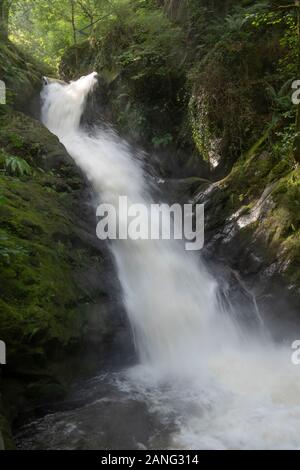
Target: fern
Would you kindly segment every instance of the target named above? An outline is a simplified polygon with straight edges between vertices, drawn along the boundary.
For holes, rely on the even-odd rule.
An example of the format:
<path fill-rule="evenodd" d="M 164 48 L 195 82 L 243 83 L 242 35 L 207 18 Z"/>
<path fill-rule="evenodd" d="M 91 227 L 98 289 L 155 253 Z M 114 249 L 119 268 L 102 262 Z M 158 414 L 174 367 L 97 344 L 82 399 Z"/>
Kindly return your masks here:
<path fill-rule="evenodd" d="M 268 85 L 266 89 L 267 94 L 269 98 L 272 103 L 272 108 L 274 112 L 285 112 L 289 111 L 292 107 L 292 103 L 290 95 L 290 88 L 292 80 L 293 79 L 289 79 L 289 80 L 285 82 L 278 92 L 272 85 Z"/>
<path fill-rule="evenodd" d="M 23 159 L 19 157 L 13 156 L 9 156 L 5 155 L 4 158 L 4 165 L 6 172 L 12 175 L 16 175 L 21 176 L 28 175 L 32 174 L 32 170 L 30 165 Z"/>
<path fill-rule="evenodd" d="M 238 32 L 242 30 L 243 26 L 247 23 L 248 19 L 249 18 L 245 17 L 234 15 L 227 15 L 225 19 L 228 31 L 232 33 L 234 32 Z"/>

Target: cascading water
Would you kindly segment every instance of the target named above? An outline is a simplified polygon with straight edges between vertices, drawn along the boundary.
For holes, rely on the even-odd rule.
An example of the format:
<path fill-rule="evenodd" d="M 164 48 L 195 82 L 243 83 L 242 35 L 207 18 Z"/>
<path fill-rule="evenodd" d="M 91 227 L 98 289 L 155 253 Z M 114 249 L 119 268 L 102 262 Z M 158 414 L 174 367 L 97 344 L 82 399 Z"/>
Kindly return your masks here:
<path fill-rule="evenodd" d="M 217 284 L 200 261 L 193 255 L 187 253 L 182 245 L 174 241 L 143 240 L 119 240 L 111 243 L 123 292 L 124 302 L 133 331 L 141 363 L 111 380 L 118 389 L 145 402 L 150 412 L 158 414 L 164 424 L 173 419 L 174 427 L 168 438 L 168 446 L 174 448 L 300 448 L 300 397 L 299 370 L 290 362 L 291 350 L 282 346 L 276 346 L 264 336 L 255 338 L 242 331 L 219 305 L 217 298 Z M 100 129 L 92 135 L 80 128 L 80 121 L 88 94 L 97 83 L 95 73 L 65 85 L 54 82 L 44 87 L 42 94 L 43 104 L 42 116 L 44 124 L 58 137 L 90 181 L 99 200 L 116 205 L 119 197 L 127 195 L 129 202 L 151 204 L 151 194 L 140 164 L 131 154 L 128 146 L 111 131 Z M 37 428 L 41 435 L 42 425 L 38 423 Z M 126 215 L 120 213 L 122 221 Z"/>
<path fill-rule="evenodd" d="M 203 265 L 199 269 L 199 264 L 194 257 L 188 255 L 181 244 L 170 241 L 128 239 L 112 243 L 112 250 L 116 260 L 120 279 L 124 295 L 124 301 L 133 329 L 139 355 L 143 363 L 149 362 L 160 366 L 164 364 L 170 369 L 172 362 L 178 369 L 178 361 L 190 363 L 191 358 L 196 357 L 210 338 L 216 321 L 223 323 L 223 328 L 231 328 L 227 316 L 217 318 L 216 283 L 208 274 Z M 97 82 L 95 75 L 92 74 L 66 86 L 56 83 L 46 86 L 43 95 L 44 103 L 42 114 L 44 124 L 58 136 L 70 154 L 87 176 L 100 200 L 117 206 L 119 196 L 127 196 L 129 203 L 141 203 L 148 207 L 151 203 L 151 199 L 140 163 L 131 156 L 128 146 L 110 131 L 97 131 L 93 137 L 79 128 L 80 120 L 84 109 L 86 96 Z M 120 214 L 121 222 L 127 218 L 127 214 Z"/>

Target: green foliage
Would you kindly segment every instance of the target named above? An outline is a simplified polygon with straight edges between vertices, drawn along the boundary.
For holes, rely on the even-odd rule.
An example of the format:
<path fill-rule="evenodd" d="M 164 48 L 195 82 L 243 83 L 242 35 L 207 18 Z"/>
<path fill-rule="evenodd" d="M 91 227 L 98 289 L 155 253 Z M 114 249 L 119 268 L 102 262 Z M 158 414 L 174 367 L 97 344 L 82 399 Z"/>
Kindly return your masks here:
<path fill-rule="evenodd" d="M 0 230 L 0 256 L 6 264 L 10 264 L 12 261 L 13 257 L 20 256 L 25 256 L 27 252 L 26 251 L 22 246 L 18 245 L 15 244 L 15 240 L 10 237 L 5 230 Z"/>
<path fill-rule="evenodd" d="M 174 70 L 175 63 L 178 67 L 182 53 L 181 41 L 184 39 L 180 28 L 172 24 L 161 10 L 151 8 L 146 2 L 139 2 L 138 7 L 136 2 L 127 1 L 115 6 L 113 13 L 97 26 L 96 32 L 97 38 L 97 46 L 101 54 L 98 60 L 102 68 L 107 68 L 111 70 L 119 69 L 120 70 L 126 67 L 133 67 L 137 72 L 130 78 L 133 80 L 138 80 L 151 73 L 157 75 L 166 76 Z"/>
<path fill-rule="evenodd" d="M 47 2 L 32 0 L 27 0 L 20 2 L 14 1 L 10 21 L 10 37 L 17 44 L 48 64 L 57 67 L 60 59 L 65 50 L 72 45 L 77 46 L 86 39 L 99 44 L 105 42 L 107 47 L 110 41 L 110 49 L 102 51 L 107 63 L 118 67 L 138 62 L 153 61 L 153 66 L 157 67 L 157 71 L 164 74 L 168 72 L 159 62 L 159 58 L 168 58 L 174 61 L 178 60 L 178 42 L 182 36 L 180 28 L 172 24 L 159 8 L 155 7 L 153 2 L 138 0 L 77 0 L 71 1 L 51 0 Z"/>
<path fill-rule="evenodd" d="M 297 30 L 296 11 L 291 4 L 290 8 L 278 9 L 261 12 L 259 12 L 250 17 L 252 26 L 259 29 L 259 30 L 276 28 L 281 31 L 281 36 L 279 40 L 279 45 L 285 52 L 284 56 L 279 60 L 278 69 L 283 77 L 286 81 L 291 75 L 296 73 L 297 67 L 298 46 Z"/>
<path fill-rule="evenodd" d="M 0 151 L 0 164 L 2 161 L 2 163 L 7 174 L 21 176 L 27 175 L 31 175 L 32 174 L 32 170 L 31 166 L 27 163 L 27 161 L 20 157 L 9 155 L 8 155 L 2 151 Z"/>
<path fill-rule="evenodd" d="M 293 118 L 295 115 L 295 108 L 292 102 L 291 97 L 291 85 L 293 80 L 291 79 L 282 85 L 282 87 L 277 91 L 274 86 L 270 85 L 267 86 L 266 91 L 268 95 L 271 102 L 272 109 L 275 117 L 281 116 L 285 118 Z"/>
<path fill-rule="evenodd" d="M 171 142 L 172 144 L 173 139 L 172 135 L 168 133 L 165 134 L 161 136 L 155 136 L 152 138 L 152 142 L 154 146 L 156 149 L 163 147 L 163 148 L 168 146 Z"/>
<path fill-rule="evenodd" d="M 243 4 L 234 5 L 231 9 L 230 13 L 227 13 L 224 18 L 222 15 L 217 15 L 212 18 L 207 17 L 208 25 L 208 33 L 206 37 L 202 39 L 206 44 L 211 45 L 219 41 L 228 41 L 230 42 L 239 38 L 246 40 L 251 34 L 251 25 L 253 26 L 257 18 L 261 18 L 261 16 L 265 14 L 269 6 L 269 1 L 263 1 L 252 4 L 243 5 Z"/>
<path fill-rule="evenodd" d="M 0 42 L 0 78 L 5 81 L 6 87 L 6 105 L 0 105 L 0 117 L 5 119 L 5 115 L 13 105 L 20 108 L 31 99 L 32 95 L 39 85 L 42 75 L 47 75 L 49 70 L 32 58 L 29 58 L 27 54 L 19 51 L 13 43 L 6 44 Z"/>
<path fill-rule="evenodd" d="M 73 285 L 69 255 L 55 239 L 54 234 L 63 234 L 71 232 L 71 224 L 68 211 L 56 192 L 46 193 L 42 180 L 30 182 L 7 176 L 1 176 L 1 185 L 6 202 L 0 207 L 2 227 L 0 234 L 0 260 L 1 282 L 0 322 L 2 338 L 10 344 L 10 367 L 15 366 L 21 350 L 25 361 L 30 357 L 35 357 L 37 361 L 43 361 L 44 345 L 53 338 L 65 345 L 76 332 L 78 315 L 73 307 L 77 294 Z"/>
<path fill-rule="evenodd" d="M 9 132 L 7 136 L 10 142 L 14 148 L 20 149 L 22 148 L 24 144 L 24 140 L 20 135 L 15 132 Z"/>
<path fill-rule="evenodd" d="M 94 27 L 81 30 L 98 19 L 102 15 L 109 4 L 106 0 L 50 0 L 46 2 L 38 0 L 26 0 L 18 1 L 14 0 L 12 6 L 10 20 L 10 38 L 19 46 L 52 67 L 57 67 L 61 56 L 67 47 L 81 41 L 92 33 Z"/>
<path fill-rule="evenodd" d="M 273 145 L 273 151 L 275 155 L 277 155 L 278 159 L 282 159 L 286 157 L 291 157 L 293 149 L 294 144 L 295 132 L 295 124 L 290 124 L 281 130 L 276 132 L 276 140 Z"/>

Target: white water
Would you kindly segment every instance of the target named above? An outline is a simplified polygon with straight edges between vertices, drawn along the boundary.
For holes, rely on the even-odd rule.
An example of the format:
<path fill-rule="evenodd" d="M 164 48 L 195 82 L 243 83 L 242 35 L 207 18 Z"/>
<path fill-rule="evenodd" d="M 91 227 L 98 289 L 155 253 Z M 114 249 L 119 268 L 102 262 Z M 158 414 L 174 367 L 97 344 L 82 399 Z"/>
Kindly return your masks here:
<path fill-rule="evenodd" d="M 180 243 L 172 241 L 137 241 L 124 240 L 111 243 L 116 262 L 123 291 L 124 302 L 133 331 L 141 365 L 129 369 L 118 386 L 134 393 L 141 393 L 149 405 L 163 416 L 177 415 L 177 430 L 173 434 L 170 446 L 182 448 L 300 448 L 300 396 L 299 369 L 290 362 L 291 351 L 287 348 L 273 345 L 270 340 L 255 339 L 242 332 L 227 313 L 220 308 L 217 299 L 217 284 L 194 254 L 188 254 Z M 42 93 L 43 103 L 43 122 L 60 140 L 90 181 L 99 201 L 117 205 L 118 197 L 127 195 L 129 202 L 151 204 L 151 195 L 140 164 L 131 154 L 128 146 L 110 131 L 100 130 L 92 136 L 80 129 L 80 121 L 87 95 L 97 82 L 94 73 L 66 86 L 55 82 L 45 86 Z"/>

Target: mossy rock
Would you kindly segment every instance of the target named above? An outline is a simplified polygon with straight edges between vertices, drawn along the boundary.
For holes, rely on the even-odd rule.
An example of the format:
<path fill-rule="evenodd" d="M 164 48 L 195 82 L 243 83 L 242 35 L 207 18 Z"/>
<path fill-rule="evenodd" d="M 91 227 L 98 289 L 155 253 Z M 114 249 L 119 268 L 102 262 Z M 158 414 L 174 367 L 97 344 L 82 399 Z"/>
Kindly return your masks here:
<path fill-rule="evenodd" d="M 31 101 L 40 90 L 42 81 L 41 80 L 43 75 L 47 75 L 51 72 L 48 67 L 36 61 L 32 58 L 27 57 L 25 53 L 20 51 L 14 44 L 10 42 L 6 43 L 0 42 L 0 79 L 5 81 L 7 92 L 7 103 L 8 107 L 14 107 L 21 110 L 29 110 Z"/>
<path fill-rule="evenodd" d="M 11 428 L 9 422 L 7 418 L 4 414 L 3 405 L 0 396 L 0 450 L 13 450 L 15 449 L 15 445 L 12 438 Z"/>
<path fill-rule="evenodd" d="M 28 399 L 37 401 L 42 402 L 47 402 L 64 398 L 68 390 L 67 388 L 61 384 L 57 383 L 51 383 L 35 382 L 28 385 L 26 389 L 25 395 Z"/>
<path fill-rule="evenodd" d="M 280 155 L 274 153 L 269 128 L 249 150 L 240 156 L 227 176 L 212 186 L 206 201 L 206 241 L 210 250 L 227 260 L 229 266 L 239 270 L 256 290 L 266 299 L 274 296 L 274 286 L 280 286 L 281 294 L 292 306 L 285 306 L 286 312 L 278 312 L 273 304 L 271 310 L 283 320 L 289 316 L 299 321 L 298 309 L 300 288 L 300 218 L 299 214 L 300 198 L 300 172 L 290 154 Z"/>
<path fill-rule="evenodd" d="M 86 304 L 96 302 L 101 303 L 104 293 L 102 282 L 102 246 L 92 231 L 94 218 L 87 219 L 84 199 L 90 192 L 86 190 L 85 181 L 64 148 L 53 135 L 38 122 L 22 113 L 9 110 L 0 131 L 0 147 L 6 154 L 25 159 L 33 170 L 30 175 L 11 175 L 4 168 L 0 175 L 1 194 L 0 214 L 2 222 L 0 236 L 0 325 L 1 339 L 7 344 L 7 362 L 1 382 L 1 388 L 7 398 L 6 406 L 9 411 L 8 422 L 12 421 L 20 410 L 33 401 L 62 397 L 71 381 L 78 372 L 79 351 L 88 341 L 89 311 Z M 101 342 L 112 333 L 109 324 L 98 330 L 98 348 L 101 352 Z M 93 282 L 88 282 L 90 270 L 93 269 Z"/>

